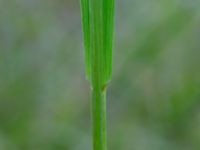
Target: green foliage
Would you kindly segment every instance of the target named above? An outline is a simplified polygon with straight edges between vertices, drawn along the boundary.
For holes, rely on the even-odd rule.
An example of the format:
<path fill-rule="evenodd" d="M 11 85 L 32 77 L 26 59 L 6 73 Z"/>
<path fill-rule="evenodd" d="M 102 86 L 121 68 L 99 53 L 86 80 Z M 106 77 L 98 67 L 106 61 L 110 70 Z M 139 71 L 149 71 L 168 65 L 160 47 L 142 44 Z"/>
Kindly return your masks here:
<path fill-rule="evenodd" d="M 200 71 L 199 67 L 200 61 L 200 34 L 199 30 L 200 24 L 200 0 L 182 0 L 118 0 L 116 15 L 116 36 L 112 82 L 108 91 L 108 133 L 107 139 L 109 150 L 200 150 Z M 84 78 L 84 70 L 82 42 L 81 38 L 80 7 L 79 0 L 3 0 L 0 3 L 0 150 L 91 150 L 90 116 L 89 112 L 90 108 L 87 84 Z M 104 103 L 98 106 L 104 106 L 105 101 L 94 101 Z"/>
<path fill-rule="evenodd" d="M 81 0 L 82 19 L 84 38 L 85 52 L 85 56 L 86 68 L 87 78 L 91 81 L 93 80 L 94 76 L 98 76 L 100 85 L 102 86 L 107 83 L 111 76 L 112 64 L 112 52 L 113 30 L 113 24 L 114 0 Z"/>

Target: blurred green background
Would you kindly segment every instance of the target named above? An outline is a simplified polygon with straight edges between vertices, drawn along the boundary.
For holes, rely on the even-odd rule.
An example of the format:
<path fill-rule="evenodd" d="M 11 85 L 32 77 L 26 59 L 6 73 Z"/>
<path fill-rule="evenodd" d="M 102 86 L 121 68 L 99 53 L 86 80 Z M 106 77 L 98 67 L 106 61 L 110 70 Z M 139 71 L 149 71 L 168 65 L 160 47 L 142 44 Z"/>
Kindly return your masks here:
<path fill-rule="evenodd" d="M 118 0 L 116 6 L 116 21 L 115 44 L 113 54 L 113 78 L 108 90 L 108 150 L 200 150 L 200 0 Z M 87 150 L 91 149 L 89 85 L 85 79 L 81 27 L 79 5 L 79 0 L 0 0 L 0 150 Z"/>

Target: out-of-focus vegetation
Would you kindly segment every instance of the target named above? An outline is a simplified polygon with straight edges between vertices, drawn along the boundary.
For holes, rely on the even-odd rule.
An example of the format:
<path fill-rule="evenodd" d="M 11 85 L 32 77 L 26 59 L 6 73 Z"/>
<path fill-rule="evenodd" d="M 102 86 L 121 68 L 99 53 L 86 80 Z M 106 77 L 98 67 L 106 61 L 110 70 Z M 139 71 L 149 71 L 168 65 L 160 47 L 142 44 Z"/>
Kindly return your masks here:
<path fill-rule="evenodd" d="M 109 149 L 116 150 L 200 150 L 200 144 L 200 49 L 200 0 L 124 0 L 117 2 L 117 7 L 114 58 L 113 65 L 113 79 L 110 85 L 108 95 L 108 141 Z M 88 150 L 91 146 L 90 133 L 90 117 L 89 86 L 84 77 L 84 65 L 79 4 L 79 0 L 0 0 L 0 150 Z"/>

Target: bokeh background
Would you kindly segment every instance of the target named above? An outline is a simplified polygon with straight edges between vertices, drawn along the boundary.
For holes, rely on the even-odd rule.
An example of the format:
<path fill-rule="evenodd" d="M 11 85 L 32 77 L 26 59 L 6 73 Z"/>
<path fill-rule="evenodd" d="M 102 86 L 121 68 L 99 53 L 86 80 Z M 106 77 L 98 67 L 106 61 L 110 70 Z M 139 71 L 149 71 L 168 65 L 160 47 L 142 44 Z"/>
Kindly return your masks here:
<path fill-rule="evenodd" d="M 115 41 L 113 55 L 113 79 L 109 86 L 107 107 L 108 111 L 108 150 L 200 150 L 200 0 L 117 0 L 116 5 L 116 14 Z M 79 4 L 79 0 L 0 0 L 0 150 L 91 150 L 89 83 L 85 80 L 81 26 Z"/>

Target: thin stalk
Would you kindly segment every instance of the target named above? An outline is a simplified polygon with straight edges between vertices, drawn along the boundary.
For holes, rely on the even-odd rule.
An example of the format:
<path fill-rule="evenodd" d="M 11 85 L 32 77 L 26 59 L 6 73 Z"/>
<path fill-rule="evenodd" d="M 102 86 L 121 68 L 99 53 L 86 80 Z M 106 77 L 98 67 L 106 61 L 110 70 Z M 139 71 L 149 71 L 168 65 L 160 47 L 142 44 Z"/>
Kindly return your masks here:
<path fill-rule="evenodd" d="M 114 9 L 114 0 L 81 0 L 81 8 L 83 31 L 85 53 L 86 75 L 91 84 L 92 105 L 92 121 L 93 143 L 93 150 L 107 150 L 106 139 L 106 93 L 107 85 L 111 77 L 112 67 L 112 53 L 113 31 Z"/>
<path fill-rule="evenodd" d="M 93 134 L 93 149 L 96 150 L 106 150 L 107 148 L 106 133 L 106 92 L 104 91 L 100 91 L 93 89 L 92 92 L 92 120 L 93 130 L 92 128 Z"/>

